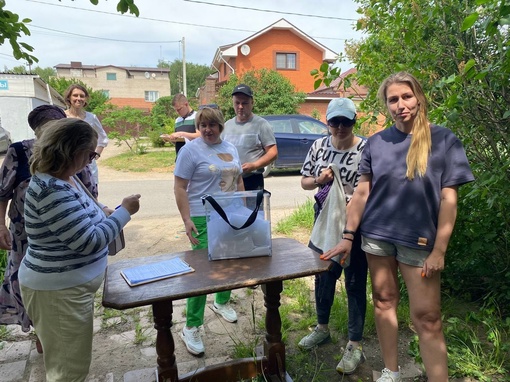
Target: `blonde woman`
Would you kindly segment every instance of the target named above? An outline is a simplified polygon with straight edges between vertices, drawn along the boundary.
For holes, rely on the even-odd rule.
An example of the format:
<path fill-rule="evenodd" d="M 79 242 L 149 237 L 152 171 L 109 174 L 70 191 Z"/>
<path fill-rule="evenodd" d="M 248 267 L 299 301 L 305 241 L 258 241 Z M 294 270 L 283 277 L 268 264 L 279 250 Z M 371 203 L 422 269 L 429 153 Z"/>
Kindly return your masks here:
<path fill-rule="evenodd" d="M 421 86 L 413 76 L 405 72 L 399 72 L 385 79 L 379 90 L 379 95 L 395 124 L 389 128 L 369 138 L 364 150 L 358 171 L 361 175 L 357 189 L 350 204 L 348 219 L 342 241 L 334 248 L 324 254 L 326 260 L 342 253 L 345 258 L 351 249 L 354 231 L 360 226 L 362 238 L 362 248 L 366 253 L 371 280 L 376 326 L 385 368 L 377 382 L 398 382 L 402 380 L 397 358 L 398 332 L 397 309 L 399 301 L 399 284 L 397 275 L 399 270 L 408 290 L 411 318 L 419 337 L 421 354 L 429 382 L 448 382 L 446 345 L 442 329 L 440 291 L 440 275 L 444 267 L 446 250 L 455 222 L 457 210 L 457 190 L 460 185 L 474 180 L 462 144 L 453 133 L 445 128 L 431 124 L 427 118 L 427 101 Z"/>
<path fill-rule="evenodd" d="M 40 138 L 36 141 L 30 161 L 31 178 L 26 193 L 25 210 L 25 228 L 28 238 L 28 247 L 19 269 L 19 280 L 23 303 L 42 344 L 47 382 L 82 382 L 86 380 L 92 357 L 94 298 L 103 281 L 107 263 L 108 245 L 130 220 L 132 215 L 138 211 L 140 195 L 131 195 L 122 200 L 120 207 L 107 216 L 103 207 L 92 198 L 75 176 L 96 157 L 97 134 L 89 124 L 79 119 L 64 118 L 47 124 Z"/>

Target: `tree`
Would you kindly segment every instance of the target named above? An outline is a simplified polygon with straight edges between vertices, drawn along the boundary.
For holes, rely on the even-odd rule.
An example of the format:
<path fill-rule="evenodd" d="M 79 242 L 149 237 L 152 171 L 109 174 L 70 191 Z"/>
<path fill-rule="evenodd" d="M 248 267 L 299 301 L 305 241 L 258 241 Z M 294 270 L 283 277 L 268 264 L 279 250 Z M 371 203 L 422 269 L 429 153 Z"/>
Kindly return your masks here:
<path fill-rule="evenodd" d="M 234 118 L 234 111 L 232 105 L 232 97 L 231 93 L 236 85 L 243 83 L 251 87 L 254 93 L 254 113 L 263 115 L 276 114 L 296 114 L 300 104 L 304 102 L 306 94 L 302 92 L 297 92 L 290 80 L 274 70 L 261 69 L 246 72 L 239 77 L 235 74 L 231 75 L 228 80 L 219 90 L 216 101 L 226 119 Z"/>
<path fill-rule="evenodd" d="M 38 66 L 33 69 L 34 73 L 38 75 L 47 83 L 49 83 L 51 77 L 55 77 L 56 75 L 56 71 L 54 68 L 50 67 L 42 68 Z"/>
<path fill-rule="evenodd" d="M 6 40 L 9 41 L 13 51 L 13 56 L 18 60 L 26 60 L 30 65 L 39 60 L 36 57 L 30 53 L 33 52 L 33 47 L 25 43 L 17 41 L 24 36 L 30 36 L 30 31 L 27 25 L 32 21 L 28 18 L 20 19 L 19 15 L 5 9 L 5 0 L 0 0 L 0 45 L 4 44 Z M 129 11 L 132 14 L 139 16 L 139 10 L 133 0 L 119 0 L 116 10 L 123 14 Z M 97 5 L 100 0 L 89 0 L 92 4 Z"/>
<path fill-rule="evenodd" d="M 411 3 L 394 0 L 358 0 L 361 16 L 356 27 L 368 36 L 361 41 L 348 44 L 347 55 L 357 68 L 356 81 L 370 89 L 361 109 L 371 112 L 385 112 L 385 107 L 377 102 L 376 93 L 381 81 L 391 73 L 401 70 L 412 72 L 423 85 L 430 101 L 430 120 L 451 129 L 463 141 L 477 181 L 461 188 L 459 196 L 459 211 L 455 233 L 450 242 L 446 271 L 443 275 L 443 283 L 450 291 L 474 298 L 496 298 L 504 313 L 508 313 L 510 304 L 510 199 L 510 106 L 510 6 L 507 0 L 468 0 L 460 2 L 456 0 L 415 0 Z M 315 74 L 328 79 L 329 70 L 318 70 Z"/>
<path fill-rule="evenodd" d="M 194 97 L 198 89 L 205 84 L 205 79 L 213 72 L 208 66 L 186 62 L 186 81 L 187 95 L 190 97 Z M 172 90 L 172 94 L 183 93 L 183 85 L 182 74 L 183 62 L 180 60 L 175 60 L 170 63 L 160 60 L 157 67 L 164 68 L 169 68 L 170 70 L 169 77 Z"/>
<path fill-rule="evenodd" d="M 145 152 L 145 147 L 139 145 L 140 137 L 146 134 L 150 127 L 151 123 L 151 118 L 145 114 L 141 110 L 126 106 L 127 107 L 119 108 L 115 107 L 105 114 L 102 120 L 102 124 L 109 129 L 108 138 L 116 140 L 116 145 L 120 146 L 124 142 L 129 147 L 130 151 L 134 153 L 135 151 L 141 154 Z"/>

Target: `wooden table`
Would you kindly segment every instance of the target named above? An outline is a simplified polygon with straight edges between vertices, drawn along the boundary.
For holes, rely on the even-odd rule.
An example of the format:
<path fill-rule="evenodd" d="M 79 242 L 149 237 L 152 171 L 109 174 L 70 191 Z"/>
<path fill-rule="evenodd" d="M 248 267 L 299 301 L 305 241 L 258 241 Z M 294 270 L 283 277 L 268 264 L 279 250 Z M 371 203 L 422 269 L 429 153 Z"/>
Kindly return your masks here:
<path fill-rule="evenodd" d="M 123 260 L 107 266 L 103 297 L 103 306 L 120 310 L 153 304 L 154 327 L 157 331 L 156 346 L 159 381 L 183 382 L 214 381 L 228 382 L 251 378 L 262 372 L 273 381 L 292 381 L 285 369 L 285 346 L 282 341 L 281 328 L 281 318 L 279 313 L 280 299 L 284 280 L 298 278 L 319 273 L 326 270 L 331 266 L 331 262 L 320 260 L 318 254 L 294 239 L 281 238 L 272 240 L 272 256 L 228 260 L 208 261 L 207 250 L 190 251 L 132 259 Z M 264 295 L 264 304 L 266 308 L 266 334 L 263 346 L 263 356 L 234 360 L 218 365 L 209 366 L 187 374 L 179 376 L 174 352 L 175 344 L 171 332 L 173 307 L 171 301 L 228 290 L 248 287 L 260 284 Z M 130 288 L 120 274 L 122 269 L 148 263 L 161 261 L 179 256 L 194 268 L 195 272 Z"/>

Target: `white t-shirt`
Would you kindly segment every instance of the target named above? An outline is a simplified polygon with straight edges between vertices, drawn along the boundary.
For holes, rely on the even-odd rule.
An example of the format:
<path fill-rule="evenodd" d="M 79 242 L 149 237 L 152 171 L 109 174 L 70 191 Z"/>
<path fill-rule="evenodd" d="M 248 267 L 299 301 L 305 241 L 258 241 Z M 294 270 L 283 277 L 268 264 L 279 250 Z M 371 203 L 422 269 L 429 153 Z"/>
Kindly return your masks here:
<path fill-rule="evenodd" d="M 237 191 L 237 184 L 238 178 L 242 173 L 241 164 L 237 150 L 231 143 L 224 141 L 218 144 L 212 145 L 206 144 L 200 136 L 182 147 L 177 158 L 176 166 L 174 171 L 174 175 L 189 181 L 187 190 L 190 208 L 190 216 L 205 216 L 205 209 L 200 198 L 205 194 L 213 194 L 223 192 L 232 192 Z"/>

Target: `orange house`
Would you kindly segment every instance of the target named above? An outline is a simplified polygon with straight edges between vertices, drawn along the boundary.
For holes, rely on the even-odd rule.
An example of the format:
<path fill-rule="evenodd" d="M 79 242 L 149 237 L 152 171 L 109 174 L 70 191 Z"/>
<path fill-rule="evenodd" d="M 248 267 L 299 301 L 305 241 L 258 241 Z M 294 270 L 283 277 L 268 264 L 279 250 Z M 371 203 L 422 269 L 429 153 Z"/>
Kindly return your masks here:
<path fill-rule="evenodd" d="M 251 70 L 258 70 L 263 68 L 275 70 L 288 78 L 298 91 L 302 91 L 314 98 L 314 79 L 310 74 L 311 70 L 319 68 L 323 62 L 334 63 L 338 54 L 320 43 L 284 19 L 280 20 L 260 31 L 236 43 L 221 46 L 217 49 L 211 66 L 218 71 L 206 79 L 206 84 L 200 91 L 199 100 L 201 104 L 213 103 L 217 88 L 223 84 L 234 73 L 240 75 Z M 321 116 L 325 116 L 327 102 L 339 95 L 333 94 L 325 97 L 325 105 L 320 105 L 321 110 L 318 110 Z M 301 113 L 310 115 L 311 111 L 304 103 Z"/>

